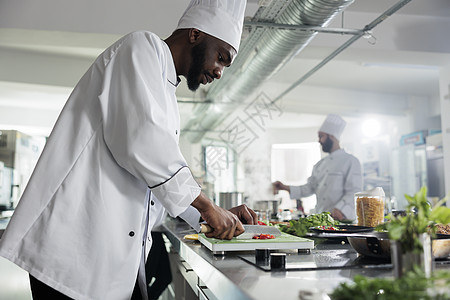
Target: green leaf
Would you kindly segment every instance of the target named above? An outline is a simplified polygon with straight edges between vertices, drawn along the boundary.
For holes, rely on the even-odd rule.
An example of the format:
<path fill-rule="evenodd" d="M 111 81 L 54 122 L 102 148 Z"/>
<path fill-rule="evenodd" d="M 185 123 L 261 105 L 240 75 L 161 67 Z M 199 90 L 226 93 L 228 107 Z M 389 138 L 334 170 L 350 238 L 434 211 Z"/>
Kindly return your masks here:
<path fill-rule="evenodd" d="M 281 227 L 282 231 L 287 233 L 299 236 L 305 236 L 308 231 L 310 227 L 321 226 L 329 226 L 336 225 L 338 222 L 332 218 L 330 212 L 322 212 L 324 213 L 310 215 L 304 218 L 301 218 L 297 220 L 290 220 L 290 226 Z"/>
<path fill-rule="evenodd" d="M 377 299 L 385 299 L 392 300 L 405 299 L 412 300 L 419 299 L 424 300 L 449 299 L 449 294 L 448 287 L 450 284 L 450 272 L 446 271 L 440 271 L 434 272 L 430 278 L 427 278 L 422 270 L 416 268 L 412 271 L 408 272 L 402 277 L 398 279 L 384 278 L 368 278 L 357 274 L 353 279 L 353 283 L 341 283 L 330 295 L 331 299 L 336 300 L 360 299 L 364 300 Z"/>
<path fill-rule="evenodd" d="M 450 208 L 442 206 L 438 206 L 440 207 L 434 207 L 429 217 L 429 220 L 436 223 L 446 224 L 450 223 Z"/>
<path fill-rule="evenodd" d="M 388 230 L 389 230 L 389 235 L 390 239 L 396 240 L 400 240 L 404 232 L 404 228 L 402 226 L 394 225 L 394 223 L 392 227 L 391 225 Z"/>

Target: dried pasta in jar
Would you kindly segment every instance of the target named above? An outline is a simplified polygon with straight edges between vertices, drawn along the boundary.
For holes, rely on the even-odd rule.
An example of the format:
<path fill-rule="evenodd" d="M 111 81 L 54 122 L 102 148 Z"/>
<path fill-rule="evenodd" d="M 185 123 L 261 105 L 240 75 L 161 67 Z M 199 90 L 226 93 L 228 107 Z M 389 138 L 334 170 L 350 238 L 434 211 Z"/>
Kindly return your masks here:
<path fill-rule="evenodd" d="M 384 191 L 380 188 L 375 188 L 375 189 L 365 192 L 355 194 L 356 206 L 356 213 L 359 227 L 360 226 L 374 227 L 384 222 Z"/>

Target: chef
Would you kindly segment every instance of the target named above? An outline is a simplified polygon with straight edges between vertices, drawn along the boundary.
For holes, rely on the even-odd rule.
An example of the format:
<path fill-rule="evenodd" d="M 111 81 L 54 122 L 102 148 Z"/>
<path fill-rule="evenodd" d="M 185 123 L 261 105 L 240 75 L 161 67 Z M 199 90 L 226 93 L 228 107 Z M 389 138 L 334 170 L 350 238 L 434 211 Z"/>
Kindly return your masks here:
<path fill-rule="evenodd" d="M 125 36 L 104 51 L 82 77 L 71 94 L 58 119 L 17 208 L 1 240 L 0 254 L 29 272 L 33 299 L 129 299 L 137 282 L 143 299 L 147 299 L 144 263 L 152 243 L 150 232 L 154 224 L 160 223 L 165 211 L 174 217 L 181 216 L 198 231 L 200 216 L 215 229 L 208 236 L 228 240 L 244 231 L 241 221 L 253 224 L 257 221 L 254 212 L 243 206 L 227 211 L 217 206 L 202 193 L 179 149 L 180 121 L 175 91 L 181 76 L 185 77 L 191 90 L 220 78 L 225 67 L 230 65 L 238 52 L 246 2 L 242 0 L 193 0 L 180 20 L 177 29 L 165 41 L 148 31 L 135 32 Z"/>
<path fill-rule="evenodd" d="M 354 156 L 345 152 L 340 146 L 339 141 L 345 127 L 346 123 L 339 115 L 331 114 L 326 117 L 318 132 L 319 141 L 323 151 L 330 154 L 320 160 L 313 168 L 312 174 L 308 179 L 306 184 L 301 186 L 288 186 L 279 181 L 273 183 L 275 194 L 279 190 L 285 190 L 289 192 L 291 199 L 298 199 L 316 194 L 317 202 L 315 209 L 316 213 L 326 212 L 330 212 L 333 217 L 338 220 L 352 220 L 356 219 L 355 205 L 354 200 L 354 193 L 362 191 L 362 175 L 360 161 Z"/>

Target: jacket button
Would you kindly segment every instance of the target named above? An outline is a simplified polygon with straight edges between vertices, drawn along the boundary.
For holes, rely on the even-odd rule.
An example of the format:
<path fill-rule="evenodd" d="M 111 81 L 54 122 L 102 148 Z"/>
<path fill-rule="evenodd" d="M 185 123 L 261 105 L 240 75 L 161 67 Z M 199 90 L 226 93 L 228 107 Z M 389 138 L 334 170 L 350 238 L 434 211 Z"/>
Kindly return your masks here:
<path fill-rule="evenodd" d="M 154 205 L 154 201 L 153 200 L 149 203 L 153 206 Z"/>
<path fill-rule="evenodd" d="M 130 237 L 133 237 L 135 233 L 133 232 L 135 231 L 130 231 L 129 234 Z"/>

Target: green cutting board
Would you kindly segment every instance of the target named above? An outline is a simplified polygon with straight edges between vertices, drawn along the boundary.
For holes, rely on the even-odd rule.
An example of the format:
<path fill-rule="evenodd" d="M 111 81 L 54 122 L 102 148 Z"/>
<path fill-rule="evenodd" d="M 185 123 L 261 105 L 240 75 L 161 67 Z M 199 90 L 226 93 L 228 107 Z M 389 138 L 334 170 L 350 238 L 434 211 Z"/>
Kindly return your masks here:
<path fill-rule="evenodd" d="M 314 241 L 309 239 L 304 238 L 291 235 L 290 234 L 282 233 L 282 235 L 273 239 L 262 240 L 252 239 L 245 240 L 233 238 L 232 240 L 223 240 L 212 238 L 208 238 L 203 234 L 199 234 L 199 241 L 206 247 L 210 250 L 214 252 L 219 251 L 243 251 L 259 249 L 314 249 Z"/>

